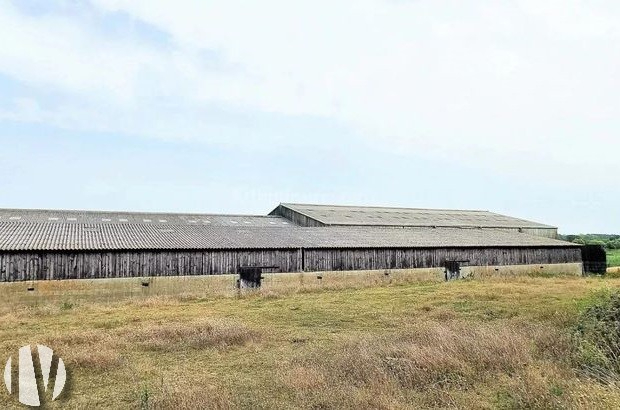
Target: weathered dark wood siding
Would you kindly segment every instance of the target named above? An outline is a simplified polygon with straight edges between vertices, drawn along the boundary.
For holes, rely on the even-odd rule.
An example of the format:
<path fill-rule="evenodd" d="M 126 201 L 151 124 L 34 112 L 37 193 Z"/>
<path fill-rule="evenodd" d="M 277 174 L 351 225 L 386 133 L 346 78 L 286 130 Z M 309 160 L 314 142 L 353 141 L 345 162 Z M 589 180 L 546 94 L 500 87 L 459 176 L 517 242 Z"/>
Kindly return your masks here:
<path fill-rule="evenodd" d="M 300 250 L 227 250 L 225 251 L 158 251 L 120 252 L 34 252 L 0 253 L 0 281 L 45 280 L 62 279 L 107 278 L 150 276 L 209 275 L 236 273 L 239 266 L 257 265 L 270 266 L 280 266 L 282 271 L 295 272 L 301 270 Z"/>
<path fill-rule="evenodd" d="M 473 266 L 575 263 L 582 261 L 580 248 L 559 247 L 555 248 L 486 248 L 414 249 L 325 249 L 251 250 L 171 251 L 63 252 L 24 252 L 0 253 L 0 281 L 46 280 L 63 279 L 136 277 L 143 276 L 209 275 L 236 273 L 240 266 L 256 265 L 279 266 L 283 272 L 357 270 L 442 267 L 446 260 L 469 260 Z"/>
<path fill-rule="evenodd" d="M 307 271 L 354 270 L 425 268 L 442 267 L 446 260 L 468 260 L 470 266 L 509 265 L 575 263 L 581 262 L 580 248 L 572 248 L 560 247 L 558 248 L 486 248 L 412 249 L 340 249 L 336 250 L 316 249 L 304 249 L 304 266 Z"/>

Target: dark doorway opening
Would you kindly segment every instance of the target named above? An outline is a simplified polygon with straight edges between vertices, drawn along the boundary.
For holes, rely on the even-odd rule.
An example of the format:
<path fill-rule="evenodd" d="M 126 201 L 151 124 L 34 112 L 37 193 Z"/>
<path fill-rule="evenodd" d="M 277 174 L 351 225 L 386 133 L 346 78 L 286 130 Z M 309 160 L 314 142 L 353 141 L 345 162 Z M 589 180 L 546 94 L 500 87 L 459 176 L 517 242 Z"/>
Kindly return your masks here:
<path fill-rule="evenodd" d="M 447 281 L 462 278 L 461 265 L 469 263 L 469 260 L 446 260 L 444 264 L 445 270 L 444 269 L 445 276 L 445 280 Z"/>
<path fill-rule="evenodd" d="M 260 288 L 264 277 L 262 276 L 264 271 L 267 270 L 272 271 L 281 269 L 279 266 L 241 266 L 238 271 L 240 276 L 237 282 L 237 288 L 242 289 L 247 289 Z"/>
<path fill-rule="evenodd" d="M 607 269 L 607 258 L 605 248 L 601 245 L 584 245 L 581 249 L 582 255 L 584 273 L 588 274 L 605 274 Z"/>

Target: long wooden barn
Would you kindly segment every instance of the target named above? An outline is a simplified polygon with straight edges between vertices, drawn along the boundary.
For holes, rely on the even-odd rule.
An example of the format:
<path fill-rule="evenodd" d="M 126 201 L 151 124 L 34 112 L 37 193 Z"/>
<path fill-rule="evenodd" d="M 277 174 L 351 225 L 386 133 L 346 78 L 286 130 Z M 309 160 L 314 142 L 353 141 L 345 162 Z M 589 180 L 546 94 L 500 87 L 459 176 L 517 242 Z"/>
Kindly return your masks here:
<path fill-rule="evenodd" d="M 582 263 L 580 246 L 554 239 L 558 228 L 481 211 L 464 211 L 281 204 L 268 216 L 74 211 L 8 209 L 0 210 L 0 281 L 10 281 L 192 275 L 210 275 L 236 273 L 246 266 L 272 266 L 283 272 L 437 268 L 454 269 L 455 264 L 486 267 L 518 266 L 522 267 L 575 266 Z"/>

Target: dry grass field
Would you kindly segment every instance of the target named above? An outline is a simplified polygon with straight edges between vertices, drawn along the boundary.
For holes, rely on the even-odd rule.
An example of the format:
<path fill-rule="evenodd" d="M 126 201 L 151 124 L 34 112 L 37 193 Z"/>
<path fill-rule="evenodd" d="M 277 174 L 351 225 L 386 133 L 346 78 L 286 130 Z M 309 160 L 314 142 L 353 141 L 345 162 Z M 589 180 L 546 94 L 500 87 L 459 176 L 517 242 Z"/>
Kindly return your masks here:
<path fill-rule="evenodd" d="M 40 343 L 52 347 L 66 363 L 70 381 L 59 401 L 52 402 L 49 408 L 179 409 L 202 408 L 300 408 L 317 409 L 340 408 L 620 408 L 620 389 L 613 383 L 606 384 L 578 373 L 571 359 L 571 333 L 580 312 L 595 298 L 598 291 L 620 288 L 620 279 L 570 277 L 497 277 L 449 282 L 395 278 L 389 281 L 363 275 L 356 279 L 341 276 L 330 283 L 308 286 L 294 279 L 291 283 L 241 295 L 226 290 L 231 278 L 221 278 L 223 288 L 212 284 L 210 293 L 190 282 L 180 296 L 116 290 L 117 294 L 85 294 L 78 283 L 62 282 L 39 284 L 36 292 L 47 292 L 47 298 L 24 295 L 23 284 L 0 287 L 0 358 L 3 362 L 23 344 Z M 0 395 L 0 407 L 9 409 L 17 403 L 4 389 Z"/>

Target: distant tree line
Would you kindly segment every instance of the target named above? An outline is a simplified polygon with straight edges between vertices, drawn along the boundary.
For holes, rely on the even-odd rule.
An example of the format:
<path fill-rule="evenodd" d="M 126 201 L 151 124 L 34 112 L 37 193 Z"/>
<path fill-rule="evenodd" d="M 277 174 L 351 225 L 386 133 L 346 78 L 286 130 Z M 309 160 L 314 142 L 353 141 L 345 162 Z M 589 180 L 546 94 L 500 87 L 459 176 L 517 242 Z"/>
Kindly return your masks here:
<path fill-rule="evenodd" d="M 608 249 L 620 249 L 620 235 L 591 234 L 582 234 L 580 235 L 560 235 L 560 239 L 571 242 L 580 244 L 597 245 L 601 245 Z"/>

